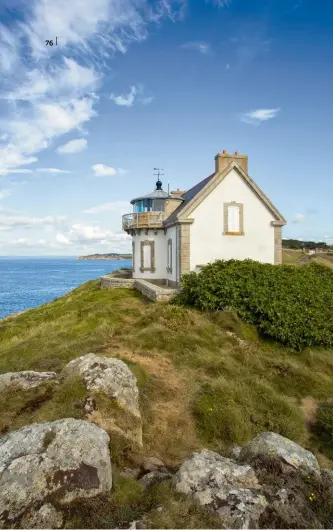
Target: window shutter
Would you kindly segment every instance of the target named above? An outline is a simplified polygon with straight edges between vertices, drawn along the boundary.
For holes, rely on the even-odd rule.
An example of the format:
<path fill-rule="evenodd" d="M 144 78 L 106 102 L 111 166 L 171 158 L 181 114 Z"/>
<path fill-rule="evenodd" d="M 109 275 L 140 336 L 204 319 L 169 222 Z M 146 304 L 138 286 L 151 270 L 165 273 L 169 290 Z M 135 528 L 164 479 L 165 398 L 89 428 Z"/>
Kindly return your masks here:
<path fill-rule="evenodd" d="M 228 206 L 228 232 L 237 233 L 240 231 L 240 217 L 239 215 L 240 211 L 239 206 Z"/>
<path fill-rule="evenodd" d="M 144 245 L 143 248 L 143 267 L 146 268 L 150 268 L 151 266 L 151 245 Z"/>

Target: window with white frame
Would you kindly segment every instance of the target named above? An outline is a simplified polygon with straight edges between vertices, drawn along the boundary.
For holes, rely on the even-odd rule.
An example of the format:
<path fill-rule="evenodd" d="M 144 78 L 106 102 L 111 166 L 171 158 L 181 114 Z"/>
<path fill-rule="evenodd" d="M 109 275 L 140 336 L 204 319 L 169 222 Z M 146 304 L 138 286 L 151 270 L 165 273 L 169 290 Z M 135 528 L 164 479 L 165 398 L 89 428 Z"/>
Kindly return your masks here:
<path fill-rule="evenodd" d="M 173 239 L 169 238 L 167 244 L 167 271 L 168 273 L 172 273 L 172 240 Z"/>
<path fill-rule="evenodd" d="M 224 235 L 244 235 L 243 209 L 243 204 L 234 202 L 229 203 L 224 203 Z"/>

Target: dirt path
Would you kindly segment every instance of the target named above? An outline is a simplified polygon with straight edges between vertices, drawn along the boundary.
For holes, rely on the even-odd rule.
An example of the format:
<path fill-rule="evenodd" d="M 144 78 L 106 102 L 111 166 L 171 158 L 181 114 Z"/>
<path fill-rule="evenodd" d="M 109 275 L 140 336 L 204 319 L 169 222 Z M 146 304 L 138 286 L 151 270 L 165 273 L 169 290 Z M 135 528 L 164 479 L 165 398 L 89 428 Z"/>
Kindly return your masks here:
<path fill-rule="evenodd" d="M 111 355 L 116 355 L 129 361 L 134 362 L 143 367 L 153 379 L 149 382 L 148 407 L 147 416 L 144 420 L 144 452 L 159 457 L 169 465 L 177 465 L 193 450 L 201 446 L 196 434 L 194 421 L 191 411 L 191 400 L 195 386 L 190 373 L 186 373 L 174 367 L 171 361 L 157 354 L 137 353 L 119 349 L 114 350 L 109 349 L 102 354 Z"/>

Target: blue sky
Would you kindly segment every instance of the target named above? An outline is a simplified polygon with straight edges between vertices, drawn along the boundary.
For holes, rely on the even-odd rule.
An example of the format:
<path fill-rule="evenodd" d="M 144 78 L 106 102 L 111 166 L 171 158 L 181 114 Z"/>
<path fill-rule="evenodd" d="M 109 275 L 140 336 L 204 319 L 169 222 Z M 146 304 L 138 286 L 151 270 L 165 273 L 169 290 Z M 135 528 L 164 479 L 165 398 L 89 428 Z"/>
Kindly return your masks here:
<path fill-rule="evenodd" d="M 283 237 L 333 241 L 332 199 L 333 195 L 332 46 L 333 3 L 329 1 L 300 0 L 48 0 L 20 0 L 0 0 L 0 255 L 76 255 L 97 252 L 124 252 L 130 250 L 130 237 L 121 231 L 121 215 L 131 211 L 130 199 L 154 189 L 153 167 L 164 168 L 163 187 L 187 189 L 213 172 L 215 154 L 224 149 L 249 155 L 249 173 L 288 220 Z M 58 36 L 58 46 L 45 46 L 45 40 Z"/>

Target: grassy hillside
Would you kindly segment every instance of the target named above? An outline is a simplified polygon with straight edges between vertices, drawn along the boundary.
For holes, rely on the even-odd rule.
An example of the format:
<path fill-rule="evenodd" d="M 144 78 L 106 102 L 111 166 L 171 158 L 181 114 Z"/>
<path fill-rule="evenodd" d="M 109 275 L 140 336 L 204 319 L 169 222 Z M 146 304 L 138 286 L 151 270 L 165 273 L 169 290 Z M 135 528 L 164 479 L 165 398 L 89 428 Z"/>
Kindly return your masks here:
<path fill-rule="evenodd" d="M 117 357 L 127 362 L 138 378 L 144 427 L 144 454 L 160 457 L 169 466 L 175 466 L 195 448 L 205 447 L 220 451 L 228 449 L 233 443 L 242 444 L 260 432 L 270 430 L 284 435 L 314 451 L 323 466 L 332 467 L 331 461 L 322 453 L 319 444 L 308 429 L 318 404 L 332 397 L 333 351 L 325 349 L 297 353 L 276 343 L 259 340 L 254 328 L 244 324 L 231 313 L 204 314 L 192 309 L 163 304 L 153 304 L 134 291 L 118 289 L 101 291 L 97 280 L 85 284 L 60 299 L 0 323 L 0 371 L 39 370 L 60 370 L 69 360 L 89 352 Z M 67 417 L 82 418 L 82 407 L 78 406 L 85 392 L 80 380 L 60 384 L 53 392 L 47 387 L 37 391 L 2 394 L 0 398 L 1 414 L 0 431 L 4 433 L 28 423 Z M 168 503 L 163 521 L 154 509 L 154 499 L 145 497 L 134 481 L 118 477 L 111 502 L 132 507 L 131 517 L 136 517 L 142 509 L 150 513 L 151 525 L 165 528 L 214 527 L 216 521 L 204 517 L 199 509 L 192 508 L 182 497 L 171 492 L 167 484 L 157 486 L 156 493 L 160 503 Z M 138 456 L 131 447 L 113 444 L 111 448 L 116 473 L 123 466 L 133 466 Z M 85 524 L 106 528 L 108 524 L 120 524 L 116 510 L 107 518 L 101 506 L 99 516 L 86 514 Z"/>
<path fill-rule="evenodd" d="M 325 265 L 333 269 L 333 255 L 328 253 L 322 253 L 310 256 L 301 250 L 285 249 L 285 247 L 282 251 L 282 263 L 287 264 L 301 264 L 307 261 L 310 262 L 314 261 L 320 264 Z"/>
<path fill-rule="evenodd" d="M 300 259 L 304 258 L 306 255 L 302 250 L 284 249 L 282 249 L 282 262 L 286 264 L 296 264 L 298 263 Z"/>

